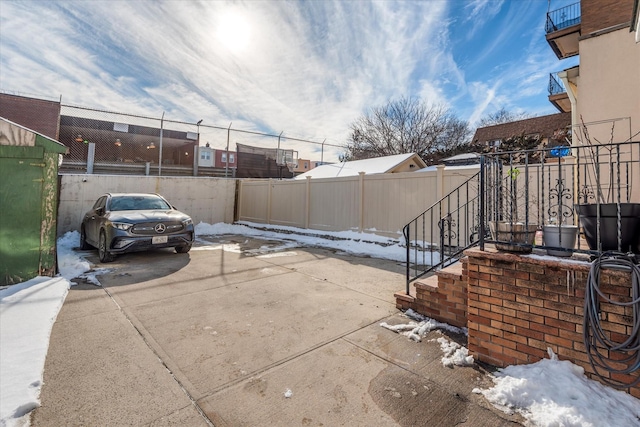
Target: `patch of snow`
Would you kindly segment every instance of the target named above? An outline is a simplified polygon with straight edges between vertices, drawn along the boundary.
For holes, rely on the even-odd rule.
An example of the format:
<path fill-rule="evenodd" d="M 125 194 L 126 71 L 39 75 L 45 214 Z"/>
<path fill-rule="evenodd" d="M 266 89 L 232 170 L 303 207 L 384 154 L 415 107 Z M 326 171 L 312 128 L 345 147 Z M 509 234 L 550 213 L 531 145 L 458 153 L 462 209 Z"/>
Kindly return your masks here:
<path fill-rule="evenodd" d="M 28 281 L 9 287 L 0 292 L 0 425 L 9 427 L 28 423 L 28 413 L 40 405 L 39 397 L 43 378 L 44 365 L 52 327 L 69 289 L 71 283 L 63 277 L 37 277 Z"/>
<path fill-rule="evenodd" d="M 406 249 L 403 236 L 395 239 L 370 233 L 347 231 L 336 232 L 306 229 L 286 226 L 277 226 L 244 222 L 234 224 L 217 223 L 213 225 L 202 223 L 196 224 L 196 235 L 244 235 L 287 242 L 296 242 L 292 247 L 302 246 L 327 248 L 358 256 L 363 256 L 400 261 L 406 261 Z M 213 250 L 210 244 L 205 247 L 195 247 L 191 250 Z M 437 254 L 434 253 L 434 262 L 437 262 Z M 216 247 L 215 249 L 229 250 L 227 248 Z"/>
<path fill-rule="evenodd" d="M 473 356 L 469 355 L 468 349 L 452 341 L 450 341 L 443 337 L 439 337 L 436 342 L 440 343 L 441 349 L 445 354 L 442 358 L 442 363 L 445 367 L 462 366 L 471 366 L 474 364 L 474 360 Z"/>
<path fill-rule="evenodd" d="M 413 341 L 420 342 L 422 338 L 431 331 L 437 329 L 447 330 L 453 333 L 467 333 L 466 328 L 458 328 L 443 322 L 439 322 L 434 319 L 424 316 L 410 309 L 409 309 L 403 314 L 411 319 L 416 320 L 406 324 L 390 325 L 385 322 L 381 322 L 380 326 L 406 336 Z"/>
<path fill-rule="evenodd" d="M 584 369 L 568 361 L 561 361 L 554 356 L 550 359 L 544 359 L 532 364 L 508 366 L 495 374 L 494 387 L 484 390 L 474 388 L 473 392 L 482 394 L 495 406 L 507 413 L 519 413 L 534 426 L 545 427 L 565 426 L 563 427 L 640 426 L 640 401 L 629 394 L 603 385 L 596 381 L 587 378 L 584 374 Z"/>
<path fill-rule="evenodd" d="M 71 231 L 66 233 L 57 240 L 57 256 L 58 268 L 62 276 L 71 279 L 78 277 L 83 273 L 89 271 L 91 267 L 90 263 L 85 260 L 80 258 L 74 250 L 75 247 L 79 246 L 80 240 L 80 233 L 77 231 Z"/>

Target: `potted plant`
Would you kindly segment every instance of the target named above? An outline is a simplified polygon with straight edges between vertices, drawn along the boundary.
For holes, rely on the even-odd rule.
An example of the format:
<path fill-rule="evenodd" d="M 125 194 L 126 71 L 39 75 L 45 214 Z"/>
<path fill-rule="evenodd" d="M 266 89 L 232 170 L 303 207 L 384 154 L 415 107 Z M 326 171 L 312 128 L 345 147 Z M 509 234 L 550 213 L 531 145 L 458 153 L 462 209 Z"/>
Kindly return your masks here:
<path fill-rule="evenodd" d="M 543 226 L 543 231 L 544 245 L 551 248 L 561 248 L 559 249 L 547 249 L 547 254 L 549 255 L 561 257 L 567 257 L 571 256 L 576 244 L 578 233 L 578 227 L 574 225 L 564 224 L 553 216 L 547 225 Z"/>
<path fill-rule="evenodd" d="M 551 248 L 559 248 L 557 249 L 547 249 L 547 254 L 554 256 L 563 257 L 571 256 L 575 247 L 578 234 L 578 227 L 567 223 L 573 220 L 573 209 L 570 204 L 572 199 L 571 190 L 565 186 L 565 180 L 562 176 L 562 158 L 566 156 L 570 153 L 570 148 L 564 145 L 560 145 L 553 148 L 549 151 L 550 156 L 557 159 L 558 165 L 558 176 L 555 187 L 549 190 L 549 198 L 550 202 L 556 201 L 551 204 L 547 212 L 549 216 L 549 221 L 543 228 L 544 245 Z"/>
<path fill-rule="evenodd" d="M 518 178 L 521 170 L 516 167 L 512 167 L 508 171 L 503 184 L 499 190 L 500 202 L 499 215 L 497 219 L 489 223 L 490 230 L 497 249 L 502 251 L 524 253 L 531 253 L 536 233 L 538 228 L 537 224 L 529 223 L 525 217 L 525 222 L 520 222 L 520 212 L 522 208 L 521 204 L 527 202 L 518 191 Z"/>
<path fill-rule="evenodd" d="M 640 255 L 640 203 L 632 203 L 630 199 L 632 182 L 636 179 L 627 175 L 638 161 L 629 153 L 638 152 L 638 143 L 627 142 L 618 144 L 613 143 L 615 123 L 613 120 L 608 144 L 602 144 L 592 145 L 586 124 L 582 123 L 582 133 L 586 144 L 582 144 L 577 147 L 586 159 L 582 165 L 578 165 L 579 170 L 585 177 L 579 188 L 578 202 L 575 207 L 588 245 L 591 250 L 632 252 Z"/>

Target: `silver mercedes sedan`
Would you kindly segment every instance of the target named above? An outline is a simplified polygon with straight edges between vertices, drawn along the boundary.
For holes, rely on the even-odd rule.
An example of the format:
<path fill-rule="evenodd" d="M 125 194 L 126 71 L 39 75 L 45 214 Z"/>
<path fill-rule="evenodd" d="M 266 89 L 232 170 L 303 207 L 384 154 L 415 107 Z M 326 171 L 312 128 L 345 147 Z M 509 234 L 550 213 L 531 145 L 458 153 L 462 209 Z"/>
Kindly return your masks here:
<path fill-rule="evenodd" d="M 84 250 L 94 247 L 98 249 L 99 258 L 102 263 L 114 261 L 116 255 L 129 252 L 142 251 L 154 248 L 174 247 L 176 252 L 183 253 L 189 252 L 195 239 L 194 225 L 190 216 L 175 209 L 168 201 L 158 194 L 134 193 L 108 193 L 99 197 L 91 209 L 84 215 L 81 227 L 80 248 Z"/>

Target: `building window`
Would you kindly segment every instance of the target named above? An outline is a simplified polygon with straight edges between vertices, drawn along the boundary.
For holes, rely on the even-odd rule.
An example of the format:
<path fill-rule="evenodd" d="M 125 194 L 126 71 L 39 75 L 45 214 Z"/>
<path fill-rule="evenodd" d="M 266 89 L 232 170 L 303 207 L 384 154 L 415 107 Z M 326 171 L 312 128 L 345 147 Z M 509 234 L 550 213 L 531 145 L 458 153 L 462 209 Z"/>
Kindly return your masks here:
<path fill-rule="evenodd" d="M 304 169 L 308 169 L 308 162 L 304 162 Z"/>
<path fill-rule="evenodd" d="M 129 131 L 129 126 L 128 124 L 115 122 L 114 125 L 113 130 L 116 131 L 121 132 L 125 132 L 125 133 Z"/>
<path fill-rule="evenodd" d="M 229 156 L 229 163 L 234 163 L 234 154 L 230 153 Z"/>
<path fill-rule="evenodd" d="M 226 163 L 227 161 L 227 155 L 224 151 L 221 155 L 221 162 Z"/>
<path fill-rule="evenodd" d="M 211 158 L 211 153 L 208 151 L 204 151 L 202 152 L 201 153 L 201 160 L 210 160 Z"/>

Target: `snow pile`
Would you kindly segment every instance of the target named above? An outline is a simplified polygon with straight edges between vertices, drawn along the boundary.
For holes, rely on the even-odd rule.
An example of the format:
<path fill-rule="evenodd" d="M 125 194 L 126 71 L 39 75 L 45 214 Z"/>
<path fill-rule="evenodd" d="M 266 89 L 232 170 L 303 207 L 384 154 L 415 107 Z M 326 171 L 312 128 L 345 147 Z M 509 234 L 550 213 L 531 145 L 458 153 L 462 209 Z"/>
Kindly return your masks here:
<path fill-rule="evenodd" d="M 68 232 L 57 241 L 58 266 L 62 277 L 37 277 L 26 282 L 8 287 L 0 291 L 0 426 L 7 427 L 22 425 L 28 425 L 28 413 L 40 405 L 39 398 L 42 382 L 45 359 L 48 349 L 51 330 L 71 284 L 70 279 L 83 276 L 95 283 L 95 274 L 85 275 L 91 265 L 73 251 L 79 242 L 79 232 Z"/>
<path fill-rule="evenodd" d="M 36 278 L 0 291 L 0 375 L 0 425 L 9 427 L 25 421 L 20 419 L 38 406 L 44 366 L 52 327 L 70 286 L 69 281 L 63 278 L 36 277 Z"/>
<path fill-rule="evenodd" d="M 438 329 L 446 330 L 455 333 L 466 334 L 466 329 L 462 328 L 458 328 L 445 323 L 439 322 L 434 319 L 424 316 L 408 308 L 404 315 L 414 320 L 406 324 L 390 325 L 385 322 L 381 322 L 380 326 L 406 336 L 413 341 L 420 342 L 424 336 L 433 330 Z"/>
<path fill-rule="evenodd" d="M 607 387 L 596 381 L 588 379 L 584 374 L 584 369 L 567 361 L 561 361 L 550 351 L 551 359 L 544 359 L 531 365 L 518 365 L 510 366 L 498 372 L 493 379 L 495 386 L 486 390 L 474 389 L 473 392 L 482 394 L 495 406 L 507 413 L 519 413 L 533 425 L 543 427 L 562 426 L 567 427 L 640 426 L 640 401 L 627 393 Z"/>
<path fill-rule="evenodd" d="M 462 366 L 471 366 L 474 364 L 474 360 L 473 356 L 469 355 L 468 349 L 452 341 L 450 341 L 443 337 L 439 337 L 436 342 L 440 343 L 441 349 L 445 354 L 442 358 L 442 363 L 445 367 Z"/>
<path fill-rule="evenodd" d="M 380 326 L 406 336 L 410 339 L 417 342 L 421 342 L 422 338 L 427 335 L 430 331 L 437 330 L 446 330 L 453 333 L 460 334 L 467 334 L 466 328 L 458 328 L 445 323 L 439 322 L 434 319 L 424 316 L 408 308 L 404 315 L 414 320 L 406 324 L 390 325 L 385 322 L 381 322 Z M 442 363 L 445 367 L 462 366 L 471 366 L 474 362 L 473 356 L 469 356 L 468 349 L 458 344 L 443 337 L 441 337 L 436 340 L 430 340 L 440 342 L 441 350 L 445 353 L 442 359 Z"/>
<path fill-rule="evenodd" d="M 80 259 L 73 249 L 80 244 L 80 233 L 76 231 L 68 232 L 58 239 L 57 246 L 58 267 L 61 275 L 67 278 L 74 278 L 79 276 L 83 273 L 90 270 L 90 265 L 87 261 Z"/>
<path fill-rule="evenodd" d="M 101 285 L 96 276 L 110 270 L 103 268 L 97 268 L 90 272 L 91 268 L 91 264 L 84 259 L 74 250 L 80 244 L 80 233 L 77 231 L 71 231 L 66 233 L 58 239 L 57 244 L 58 267 L 60 272 L 60 275 L 70 280 L 74 278 L 84 278 L 89 282 L 101 287 Z"/>

